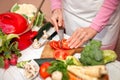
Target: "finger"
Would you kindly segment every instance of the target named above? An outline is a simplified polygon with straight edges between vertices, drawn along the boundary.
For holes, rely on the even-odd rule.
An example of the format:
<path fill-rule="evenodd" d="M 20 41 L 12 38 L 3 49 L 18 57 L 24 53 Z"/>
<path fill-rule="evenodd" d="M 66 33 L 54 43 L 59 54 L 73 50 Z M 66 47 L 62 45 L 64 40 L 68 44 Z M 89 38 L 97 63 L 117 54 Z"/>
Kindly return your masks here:
<path fill-rule="evenodd" d="M 86 32 L 83 32 L 83 34 L 77 36 L 79 37 L 75 39 L 77 40 L 71 45 L 71 48 L 78 48 L 79 46 L 79 44 L 82 40 L 82 38 L 83 40 L 86 34 Z"/>
<path fill-rule="evenodd" d="M 59 16 L 58 21 L 58 26 L 62 27 L 63 21 L 62 16 Z"/>
<path fill-rule="evenodd" d="M 71 46 L 77 38 L 78 36 L 78 35 L 77 31 L 73 33 L 72 36 L 66 41 L 69 43 L 68 46 Z M 76 36 L 75 37 L 75 35 L 76 35 Z"/>
<path fill-rule="evenodd" d="M 80 30 L 75 31 L 67 41 L 68 42 L 72 42 L 70 41 L 76 37 L 77 34 L 78 36 L 78 32 Z"/>
<path fill-rule="evenodd" d="M 81 33 L 78 34 L 76 31 L 74 38 L 70 38 L 72 39 L 70 40 L 68 46 L 72 47 L 70 48 L 75 48 L 77 44 L 81 41 L 81 36 L 80 38 L 81 34 L 80 36 Z"/>
<path fill-rule="evenodd" d="M 58 30 L 58 28 L 57 19 L 53 17 L 51 19 L 53 23 L 56 30 L 57 32 Z"/>
<path fill-rule="evenodd" d="M 81 41 L 75 48 L 77 48 L 81 46 L 83 46 L 83 44 L 89 40 L 89 38 L 87 34 Z"/>

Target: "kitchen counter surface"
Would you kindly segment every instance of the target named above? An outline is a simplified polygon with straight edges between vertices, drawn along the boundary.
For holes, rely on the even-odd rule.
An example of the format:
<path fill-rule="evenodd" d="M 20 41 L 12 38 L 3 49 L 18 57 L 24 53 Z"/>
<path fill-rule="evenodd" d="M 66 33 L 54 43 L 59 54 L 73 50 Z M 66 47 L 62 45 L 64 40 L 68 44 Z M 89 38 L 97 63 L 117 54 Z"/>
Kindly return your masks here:
<path fill-rule="evenodd" d="M 3 69 L 0 68 L 0 80 L 26 80 L 26 77 L 25 79 L 24 74 L 21 73 L 19 68 L 18 68 L 15 66 L 10 66 L 7 70 Z M 26 49 L 22 51 L 21 50 L 22 55 L 19 59 L 18 62 L 21 61 L 29 60 L 33 59 L 40 58 L 40 56 L 44 47 L 44 46 L 38 49 L 35 49 L 31 46 Z M 120 75 L 119 77 L 120 71 L 120 62 L 119 61 L 115 61 L 115 62 L 110 63 L 106 65 L 108 72 L 110 80 L 120 80 Z M 42 80 L 39 75 L 33 80 Z M 48 34 L 52 33 L 54 30 L 55 29 L 50 29 L 50 31 L 48 31 Z M 54 39 L 58 39 L 58 38 L 57 34 L 54 38 Z"/>

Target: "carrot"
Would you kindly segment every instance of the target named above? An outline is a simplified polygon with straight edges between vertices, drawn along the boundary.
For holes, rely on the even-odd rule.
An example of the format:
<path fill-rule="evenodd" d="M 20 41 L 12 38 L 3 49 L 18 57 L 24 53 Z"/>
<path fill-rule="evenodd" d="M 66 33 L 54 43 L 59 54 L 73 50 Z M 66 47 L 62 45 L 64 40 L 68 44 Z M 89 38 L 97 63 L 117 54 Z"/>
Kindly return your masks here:
<path fill-rule="evenodd" d="M 69 78 L 69 80 L 82 80 L 82 79 L 76 76 L 70 72 L 68 72 Z"/>

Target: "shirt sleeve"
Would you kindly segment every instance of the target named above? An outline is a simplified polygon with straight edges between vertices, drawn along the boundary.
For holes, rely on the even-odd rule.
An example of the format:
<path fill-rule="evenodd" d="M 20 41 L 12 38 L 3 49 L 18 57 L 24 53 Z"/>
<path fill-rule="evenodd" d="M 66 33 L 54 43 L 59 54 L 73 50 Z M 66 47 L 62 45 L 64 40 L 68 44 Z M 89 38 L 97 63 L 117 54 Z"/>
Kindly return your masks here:
<path fill-rule="evenodd" d="M 94 19 L 93 20 L 90 26 L 91 27 L 97 31 L 100 32 L 105 26 L 108 22 L 110 18 L 117 8 L 117 7 L 120 2 L 120 0 L 104 0 L 104 2 L 101 8 Z"/>
<path fill-rule="evenodd" d="M 62 0 L 50 0 L 51 2 L 51 8 L 53 12 L 54 9 L 61 8 L 61 4 L 62 6 L 61 1 Z"/>

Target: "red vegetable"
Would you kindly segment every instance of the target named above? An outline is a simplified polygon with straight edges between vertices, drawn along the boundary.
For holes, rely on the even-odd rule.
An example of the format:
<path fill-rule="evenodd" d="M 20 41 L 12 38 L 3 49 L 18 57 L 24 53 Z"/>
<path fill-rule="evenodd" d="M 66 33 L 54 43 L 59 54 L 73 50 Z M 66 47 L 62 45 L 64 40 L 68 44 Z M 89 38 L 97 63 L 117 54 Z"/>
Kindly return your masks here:
<path fill-rule="evenodd" d="M 52 54 L 54 54 L 54 58 L 57 59 L 65 60 L 68 55 L 69 55 L 66 51 L 62 50 L 57 50 Z"/>
<path fill-rule="evenodd" d="M 60 46 L 58 41 L 53 41 L 55 40 L 52 41 L 49 43 L 52 48 L 56 50 L 60 49 Z"/>
<path fill-rule="evenodd" d="M 69 50 L 71 48 L 68 46 L 67 39 L 63 39 L 62 42 L 62 48 L 66 50 Z"/>
<path fill-rule="evenodd" d="M 21 15 L 16 13 L 8 12 L 6 13 L 0 14 L 0 27 L 4 33 L 9 34 L 11 33 L 20 34 L 26 31 L 28 27 L 28 21 Z"/>
<path fill-rule="evenodd" d="M 5 59 L 4 62 L 4 68 L 7 69 L 9 68 L 10 64 L 8 59 Z"/>
<path fill-rule="evenodd" d="M 70 48 L 68 45 L 67 41 L 65 40 L 67 39 L 63 39 L 62 42 L 62 48 L 60 48 L 60 41 L 56 41 L 54 40 L 49 43 L 52 48 L 56 50 L 61 49 L 65 50 L 69 50 Z"/>
<path fill-rule="evenodd" d="M 12 65 L 16 65 L 17 63 L 18 58 L 16 54 L 12 54 L 11 56 L 10 63 Z"/>
<path fill-rule="evenodd" d="M 44 79 L 50 76 L 50 75 L 47 71 L 48 67 L 51 65 L 50 62 L 45 62 L 41 64 L 39 72 L 40 76 Z"/>

